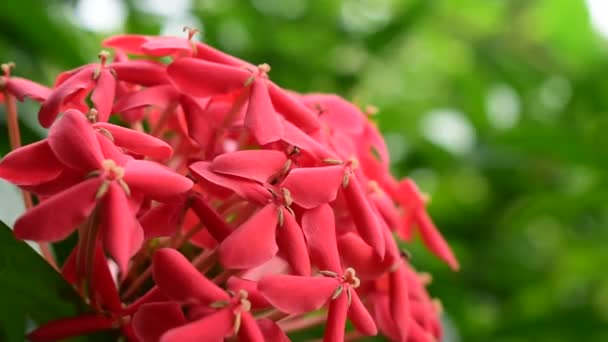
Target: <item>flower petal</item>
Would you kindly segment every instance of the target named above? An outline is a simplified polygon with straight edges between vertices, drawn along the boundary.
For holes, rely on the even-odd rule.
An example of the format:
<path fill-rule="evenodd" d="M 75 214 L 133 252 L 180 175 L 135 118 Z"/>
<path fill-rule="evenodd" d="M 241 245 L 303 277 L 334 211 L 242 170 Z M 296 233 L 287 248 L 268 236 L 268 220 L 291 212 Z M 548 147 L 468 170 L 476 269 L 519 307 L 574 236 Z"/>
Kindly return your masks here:
<path fill-rule="evenodd" d="M 357 135 L 362 133 L 365 127 L 366 119 L 364 115 L 358 107 L 342 98 L 339 96 L 331 94 L 313 94 L 304 96 L 304 102 L 311 107 L 316 106 L 320 106 L 323 111 L 320 119 L 333 129 L 343 131 L 349 134 Z"/>
<path fill-rule="evenodd" d="M 214 121 L 213 117 L 209 115 L 209 112 L 205 110 L 205 106 L 209 104 L 208 101 L 202 103 L 198 100 L 186 94 L 180 94 L 179 101 L 183 110 L 187 126 L 188 133 L 191 138 L 198 143 L 202 149 L 206 149 L 210 143 L 218 123 Z"/>
<path fill-rule="evenodd" d="M 286 119 L 307 133 L 314 132 L 320 128 L 319 120 L 317 114 L 308 108 L 296 98 L 288 92 L 282 89 L 274 83 L 270 83 L 268 87 L 269 93 L 272 100 L 272 103 L 277 112 L 281 113 Z"/>
<path fill-rule="evenodd" d="M 283 121 L 284 131 L 282 140 L 291 145 L 299 148 L 302 150 L 307 152 L 321 160 L 329 158 L 336 158 L 334 153 L 333 153 L 326 147 L 315 140 L 299 128 L 287 121 Z"/>
<path fill-rule="evenodd" d="M 152 37 L 142 35 L 129 34 L 125 35 L 116 35 L 106 39 L 102 43 L 102 47 L 108 47 L 117 49 L 128 53 L 137 54 L 143 55 L 144 53 L 141 47 L 144 43 L 148 41 Z"/>
<path fill-rule="evenodd" d="M 196 97 L 206 97 L 225 93 L 242 88 L 247 80 L 252 74 L 247 70 L 209 62 L 197 59 L 184 57 L 176 60 L 168 67 L 167 71 L 171 79 L 181 91 Z"/>
<path fill-rule="evenodd" d="M 147 87 L 171 83 L 166 73 L 166 65 L 157 62 L 145 60 L 128 60 L 126 61 L 111 63 L 111 69 L 115 71 L 118 79 L 125 82 L 141 85 Z"/>
<path fill-rule="evenodd" d="M 337 279 L 328 277 L 308 277 L 289 275 L 267 275 L 258 282 L 258 289 L 266 299 L 270 303 L 279 310 L 291 314 L 300 314 L 310 312 L 318 309 L 325 305 L 331 297 L 339 284 Z"/>
<path fill-rule="evenodd" d="M 5 156 L 0 162 L 0 177 L 16 185 L 36 185 L 50 181 L 57 178 L 64 168 L 54 155 L 46 139 L 38 142 L 18 148 Z"/>
<path fill-rule="evenodd" d="M 348 312 L 348 316 L 350 320 L 354 325 L 357 330 L 363 334 L 368 336 L 372 336 L 377 335 L 378 331 L 375 323 L 373 319 L 370 314 L 361 301 L 361 300 L 355 290 L 351 288 L 351 298 L 352 298 Z"/>
<path fill-rule="evenodd" d="M 310 209 L 326 203 L 331 202 L 336 199 L 337 193 L 343 178 L 344 172 L 344 167 L 338 164 L 333 166 L 302 168 L 298 168 L 291 170 L 280 186 L 289 189 L 293 201 L 300 206 L 306 209 Z"/>
<path fill-rule="evenodd" d="M 98 178 L 92 178 L 84 181 L 41 202 L 36 206 L 29 210 L 16 221 L 14 231 L 16 237 L 20 239 L 39 241 L 57 241 L 65 239 L 80 224 L 90 215 L 96 204 L 96 194 L 102 183 L 102 179 Z"/>
<path fill-rule="evenodd" d="M 248 294 L 247 299 L 251 302 L 253 309 L 258 309 L 267 308 L 271 306 L 268 302 L 259 291 L 257 286 L 257 282 L 232 276 L 227 281 L 226 288 L 238 294 L 239 290 L 245 290 Z"/>
<path fill-rule="evenodd" d="M 223 342 L 225 336 L 229 335 L 233 328 L 234 316 L 232 309 L 226 308 L 213 313 L 193 322 L 170 330 L 161 337 L 160 342 L 199 342 L 203 341 L 208 342 Z"/>
<path fill-rule="evenodd" d="M 181 305 L 175 302 L 163 302 L 161 303 L 151 303 L 143 305 L 133 316 L 132 322 L 135 333 L 138 339 L 142 342 L 157 342 L 166 331 L 183 325 L 187 322 L 182 311 Z"/>
<path fill-rule="evenodd" d="M 157 286 L 159 287 L 162 293 L 173 300 L 186 303 L 200 303 L 206 305 L 216 301 L 229 299 L 227 293 L 205 277 L 178 251 L 170 248 L 163 248 L 158 250 L 154 253 L 152 266 L 153 276 Z"/>
<path fill-rule="evenodd" d="M 157 57 L 167 56 L 180 53 L 190 53 L 192 49 L 192 46 L 190 41 L 184 38 L 174 37 L 152 37 L 144 43 L 143 43 L 141 47 L 144 53 L 150 56 Z"/>
<path fill-rule="evenodd" d="M 389 279 L 390 309 L 391 315 L 396 326 L 398 334 L 401 336 L 401 340 L 404 341 L 407 339 L 409 322 L 411 318 L 410 309 L 410 303 L 408 295 L 408 290 L 406 276 L 406 270 L 404 265 L 402 265 L 393 272 L 389 273 Z"/>
<path fill-rule="evenodd" d="M 102 128 L 111 133 L 115 145 L 123 148 L 133 153 L 157 159 L 167 159 L 171 157 L 173 150 L 171 146 L 162 140 L 154 137 L 145 133 L 126 128 L 108 123 L 100 123 L 93 124 L 93 128 Z"/>
<path fill-rule="evenodd" d="M 196 58 L 212 62 L 240 68 L 245 67 L 254 68 L 256 67 L 247 62 L 232 56 L 216 49 L 204 43 L 197 42 L 195 43 L 196 49 Z"/>
<path fill-rule="evenodd" d="M 344 337 L 348 310 L 348 301 L 346 293 L 343 293 L 336 298 L 330 301 L 328 312 L 328 316 L 323 339 L 324 342 L 344 341 Z"/>
<path fill-rule="evenodd" d="M 52 90 L 47 87 L 23 78 L 17 77 L 10 77 L 7 82 L 6 87 L 9 93 L 13 94 L 19 101 L 23 102 L 25 97 L 28 97 L 36 101 L 41 102 L 46 101 L 50 94 Z"/>
<path fill-rule="evenodd" d="M 81 316 L 68 318 L 64 318 L 48 322 L 39 327 L 35 330 L 27 335 L 28 340 L 34 342 L 47 342 L 63 340 L 69 338 L 87 334 L 103 330 L 108 330 L 113 328 L 113 322 L 111 318 L 93 314 L 86 314 Z"/>
<path fill-rule="evenodd" d="M 238 335 L 240 340 L 251 342 L 265 342 L 265 338 L 261 331 L 260 327 L 257 325 L 256 321 L 253 317 L 250 312 L 242 311 L 241 314 L 241 323 Z"/>
<path fill-rule="evenodd" d="M 241 225 L 221 243 L 218 249 L 220 261 L 224 267 L 232 269 L 246 269 L 258 266 L 269 260 L 277 253 L 278 249 L 276 242 L 276 228 L 278 220 L 278 212 L 279 208 L 273 204 L 269 204 L 257 212 Z"/>
<path fill-rule="evenodd" d="M 47 129 L 51 125 L 59 113 L 61 106 L 68 97 L 84 89 L 92 88 L 95 83 L 93 76 L 93 65 L 88 65 L 88 66 L 81 68 L 75 73 L 53 90 L 41 107 L 38 116 L 40 124 Z"/>
<path fill-rule="evenodd" d="M 460 266 L 455 256 L 450 247 L 432 221 L 426 210 L 420 209 L 415 213 L 416 220 L 422 240 L 429 250 L 438 257 L 449 265 L 454 271 L 458 270 Z"/>
<path fill-rule="evenodd" d="M 163 165 L 151 161 L 143 160 L 131 160 L 125 166 L 125 170 L 124 181 L 134 190 L 140 191 L 154 199 L 163 199 L 186 192 L 193 186 L 193 182 L 189 179 L 171 170 Z"/>
<path fill-rule="evenodd" d="M 107 250 L 117 263 L 122 275 L 125 276 L 128 266 L 129 258 L 142 246 L 137 246 L 133 248 L 134 243 L 133 238 L 139 235 L 136 231 L 142 229 L 135 217 L 134 213 L 131 212 L 125 191 L 114 181 L 110 186 L 106 194 L 103 199 L 103 204 L 101 214 L 101 221 L 104 245 Z"/>
<path fill-rule="evenodd" d="M 148 106 L 155 106 L 161 108 L 166 108 L 171 102 L 176 101 L 179 95 L 175 87 L 169 84 L 161 85 L 151 87 L 125 95 L 119 101 L 118 100 L 111 111 L 115 113 L 122 112 Z"/>
<path fill-rule="evenodd" d="M 275 322 L 269 319 L 258 319 L 257 323 L 266 341 L 279 342 L 290 342 L 290 340 L 287 336 Z"/>
<path fill-rule="evenodd" d="M 214 172 L 209 169 L 211 162 L 195 162 L 189 166 L 190 170 L 196 175 L 200 177 L 204 180 L 212 184 L 234 191 L 239 196 L 243 198 L 259 204 L 265 204 L 271 199 L 271 195 L 267 189 L 255 182 L 245 179 L 229 176 L 219 174 Z"/>
<path fill-rule="evenodd" d="M 210 171 L 240 177 L 257 181 L 261 183 L 267 182 L 269 178 L 277 174 L 285 165 L 287 158 L 283 152 L 272 150 L 242 150 L 220 155 L 214 158 L 209 167 Z"/>
<path fill-rule="evenodd" d="M 289 211 L 284 208 L 282 208 L 284 221 L 283 226 L 278 228 L 277 237 L 277 242 L 281 251 L 287 255 L 287 258 L 295 274 L 305 276 L 309 276 L 311 273 L 311 269 L 310 260 L 306 244 L 302 230 L 293 215 Z"/>
<path fill-rule="evenodd" d="M 165 237 L 169 236 L 175 232 L 179 219 L 179 214 L 184 207 L 171 202 L 168 203 L 162 203 L 146 211 L 139 219 L 141 226 L 143 227 L 146 240 L 157 237 Z"/>
<path fill-rule="evenodd" d="M 116 88 L 116 80 L 108 68 L 103 68 L 96 81 L 96 85 L 91 95 L 91 100 L 93 103 L 96 110 L 98 111 L 97 120 L 101 122 L 107 122 L 110 116 L 114 100 Z"/>
<path fill-rule="evenodd" d="M 49 144 L 55 155 L 62 163 L 71 168 L 85 172 L 93 171 L 101 168 L 103 157 L 96 134 L 84 115 L 80 112 L 76 110 L 68 110 L 52 125 L 49 131 L 48 140 Z"/>
<path fill-rule="evenodd" d="M 343 191 L 349 211 L 356 226 L 359 233 L 365 242 L 371 246 L 378 253 L 380 257 L 384 257 L 386 251 L 386 247 L 382 231 L 383 227 L 380 223 L 378 215 L 367 198 L 354 174 L 351 176 L 347 186 L 343 187 Z"/>
<path fill-rule="evenodd" d="M 332 209 L 327 203 L 316 208 L 304 212 L 302 219 L 302 226 L 306 239 L 311 259 L 316 266 L 322 270 L 327 270 L 339 273 L 342 271 L 336 238 L 335 217 Z"/>
<path fill-rule="evenodd" d="M 276 113 L 269 96 L 266 80 L 261 78 L 256 78 L 251 87 L 248 105 L 244 123 L 259 144 L 263 145 L 280 140 L 283 136 L 284 132 L 282 120 Z"/>
<path fill-rule="evenodd" d="M 375 252 L 373 248 L 366 244 L 363 239 L 354 233 L 350 232 L 343 235 L 338 238 L 338 243 L 340 254 L 344 264 L 355 269 L 357 272 L 357 276 L 363 279 L 376 279 L 386 272 L 391 265 L 386 262 L 387 258 L 382 258 Z"/>

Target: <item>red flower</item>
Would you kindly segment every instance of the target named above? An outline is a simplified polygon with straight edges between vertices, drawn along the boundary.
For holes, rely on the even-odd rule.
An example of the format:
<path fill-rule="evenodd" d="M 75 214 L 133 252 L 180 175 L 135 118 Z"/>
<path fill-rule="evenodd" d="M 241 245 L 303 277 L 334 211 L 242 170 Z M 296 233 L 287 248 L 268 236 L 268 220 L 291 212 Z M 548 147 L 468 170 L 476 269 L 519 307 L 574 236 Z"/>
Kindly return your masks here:
<path fill-rule="evenodd" d="M 62 339 L 99 330 L 119 330 L 129 341 L 222 341 L 227 337 L 242 341 L 288 341 L 286 333 L 326 322 L 325 341 L 341 341 L 355 336 L 381 333 L 394 341 L 433 341 L 441 338 L 439 307 L 425 291 L 426 278 L 415 273 L 399 246 L 409 240 L 415 227 L 430 250 L 456 270 L 460 265 L 428 214 L 424 197 L 410 179 L 396 180 L 390 173 L 389 151 L 377 127 L 368 118 L 375 110 L 363 109 L 334 94 L 299 95 L 268 80 L 269 65 L 254 65 L 192 40 L 196 30 L 186 28 L 188 38 L 123 35 L 105 40 L 104 46 L 116 49 L 112 62 L 107 53 L 100 54 L 100 61 L 61 73 L 51 89 L 10 75 L 10 65 L 4 65 L 0 85 L 10 118 L 12 151 L 0 161 L 0 177 L 21 187 L 27 210 L 16 222 L 14 232 L 18 238 L 52 242 L 62 240 L 77 230 L 78 240 L 61 273 L 91 305 L 90 313 L 45 323 L 28 336 L 37 341 Z M 20 148 L 15 96 L 20 101 L 26 96 L 42 103 L 38 121 L 49 130 L 48 138 Z M 108 256 L 118 263 L 118 275 L 109 272 Z M 352 321 L 356 331 L 345 334 L 346 319 Z M 50 262 L 54 259 L 49 248 L 41 248 Z M 131 59 L 131 55 L 144 55 L 145 59 Z M 150 289 L 150 275 L 156 283 Z"/>
<path fill-rule="evenodd" d="M 233 294 L 227 293 L 200 274 L 185 257 L 175 250 L 171 249 L 160 249 L 155 253 L 153 261 L 153 272 L 156 283 L 161 292 L 175 302 L 156 304 L 146 304 L 141 307 L 134 317 L 135 332 L 142 341 L 161 341 L 165 342 L 176 341 L 221 341 L 224 337 L 234 334 L 248 341 L 264 341 L 263 334 L 249 311 L 257 304 L 268 305 L 262 299 L 248 300 L 249 292 L 241 288 Z M 179 304 L 188 306 L 188 315 L 184 316 L 181 310 Z M 251 297 L 256 298 L 257 294 L 253 292 Z M 238 288 L 239 282 L 234 283 Z"/>
<path fill-rule="evenodd" d="M 75 111 L 68 111 L 54 123 L 49 132 L 48 144 L 57 159 L 48 158 L 51 172 L 44 173 L 37 181 L 45 181 L 61 167 L 74 170 L 88 177 L 47 199 L 21 216 L 15 224 L 15 233 L 18 238 L 40 241 L 56 241 L 64 239 L 80 224 L 90 216 L 96 206 L 100 206 L 100 223 L 102 227 L 104 245 L 119 264 L 122 271 L 126 270 L 129 257 L 138 249 L 143 238 L 143 233 L 134 216 L 137 208 L 138 198 L 145 196 L 161 200 L 186 191 L 193 185 L 191 181 L 154 162 L 134 159 L 122 154 L 112 146 L 107 138 L 98 136 L 94 129 L 82 114 Z M 3 160 L 2 166 L 8 164 L 7 169 L 18 168 L 20 164 L 14 165 L 14 160 L 22 160 L 33 157 L 29 154 Z M 34 149 L 25 147 L 25 153 L 29 152 L 40 153 L 41 146 Z M 29 178 L 40 177 L 39 173 L 35 173 Z M 157 151 L 152 143 L 151 151 Z M 166 150 L 161 143 L 160 150 Z M 145 145 L 137 147 L 146 150 Z M 124 133 L 121 129 L 114 132 Z M 57 161 L 62 164 L 58 169 Z M 0 176 L 3 169 L 0 165 Z"/>

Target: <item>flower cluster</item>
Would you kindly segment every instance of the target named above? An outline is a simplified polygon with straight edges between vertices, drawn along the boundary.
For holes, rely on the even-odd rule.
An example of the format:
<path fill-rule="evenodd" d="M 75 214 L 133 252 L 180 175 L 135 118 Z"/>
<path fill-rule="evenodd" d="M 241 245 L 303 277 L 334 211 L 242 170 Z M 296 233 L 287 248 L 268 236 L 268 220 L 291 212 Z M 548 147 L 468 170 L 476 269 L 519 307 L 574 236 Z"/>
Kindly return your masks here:
<path fill-rule="evenodd" d="M 455 257 L 425 211 L 426 200 L 410 179 L 398 180 L 390 175 L 388 151 L 380 134 L 368 116 L 374 114 L 372 109 L 362 110 L 338 96 L 325 94 L 297 94 L 270 81 L 270 66 L 251 64 L 191 39 L 196 30 L 187 29 L 188 38 L 123 35 L 109 38 L 102 44 L 115 53 L 101 52 L 98 61 L 60 74 L 52 89 L 11 75 L 12 65 L 4 64 L 0 87 L 6 104 L 14 150 L 0 161 L 0 177 L 20 186 L 29 209 L 15 223 L 14 232 L 17 238 L 51 244 L 76 234 L 77 242 L 70 256 L 58 269 L 92 306 L 91 314 L 48 322 L 27 335 L 31 341 L 48 341 L 108 329 L 118 331 L 130 341 L 222 341 L 226 338 L 241 341 L 288 341 L 288 333 L 325 323 L 324 341 L 342 341 L 380 333 L 395 341 L 435 341 L 441 338 L 440 303 L 430 298 L 425 288 L 430 276 L 415 272 L 401 247 L 417 230 L 428 249 L 452 268 L 459 268 Z M 15 101 L 27 98 L 40 102 L 39 123 L 49 130 L 47 139 L 19 148 Z M 53 264 L 52 252 L 44 255 Z M 347 319 L 355 328 L 346 330 Z"/>

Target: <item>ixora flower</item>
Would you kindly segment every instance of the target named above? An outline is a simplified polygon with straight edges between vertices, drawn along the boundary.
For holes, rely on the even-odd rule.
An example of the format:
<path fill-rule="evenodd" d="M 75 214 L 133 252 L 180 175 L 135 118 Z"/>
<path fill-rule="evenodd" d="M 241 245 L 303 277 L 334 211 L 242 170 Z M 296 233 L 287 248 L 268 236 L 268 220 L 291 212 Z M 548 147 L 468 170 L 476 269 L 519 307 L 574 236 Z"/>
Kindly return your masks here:
<path fill-rule="evenodd" d="M 40 243 L 45 258 L 76 288 L 92 309 L 86 314 L 47 321 L 26 336 L 33 341 L 53 341 L 107 329 L 130 341 L 289 341 L 292 333 L 325 324 L 323 340 L 335 342 L 380 334 L 393 341 L 429 342 L 441 339 L 440 306 L 424 289 L 431 277 L 415 271 L 402 247 L 418 232 L 429 250 L 455 270 L 459 268 L 457 259 L 426 211 L 426 199 L 411 179 L 396 180 L 389 172 L 390 158 L 382 136 L 369 118 L 376 110 L 359 107 L 334 94 L 300 94 L 284 89 L 270 80 L 270 65 L 249 63 L 193 40 L 196 30 L 187 29 L 187 38 L 122 35 L 109 38 L 102 44 L 115 53 L 101 52 L 98 61 L 60 74 L 51 88 L 11 75 L 12 63 L 3 64 L 0 89 L 6 109 L 13 151 L 0 160 L 0 177 L 21 187 L 27 210 L 14 224 L 15 237 Z M 27 98 L 41 103 L 39 122 L 50 131 L 45 139 L 20 148 L 16 102 Z M 70 256 L 58 266 L 49 245 L 76 235 Z M 109 263 L 117 263 L 118 273 L 111 273 Z"/>

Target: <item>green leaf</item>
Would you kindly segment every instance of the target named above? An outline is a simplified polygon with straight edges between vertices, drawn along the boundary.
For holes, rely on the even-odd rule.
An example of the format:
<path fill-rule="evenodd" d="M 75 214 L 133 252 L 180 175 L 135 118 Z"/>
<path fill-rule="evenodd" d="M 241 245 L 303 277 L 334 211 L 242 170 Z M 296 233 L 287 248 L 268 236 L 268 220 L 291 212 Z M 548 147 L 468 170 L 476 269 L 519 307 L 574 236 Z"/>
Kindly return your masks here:
<path fill-rule="evenodd" d="M 0 341 L 7 342 L 17 341 L 22 342 L 24 338 L 26 320 L 31 320 L 38 326 L 54 319 L 73 317 L 89 311 L 86 305 L 71 285 L 29 246 L 25 242 L 16 240 L 12 232 L 4 223 L 0 221 L 0 308 Z M 98 340 L 109 341 L 108 336 L 103 337 Z M 92 338 L 86 338 L 88 342 Z"/>

